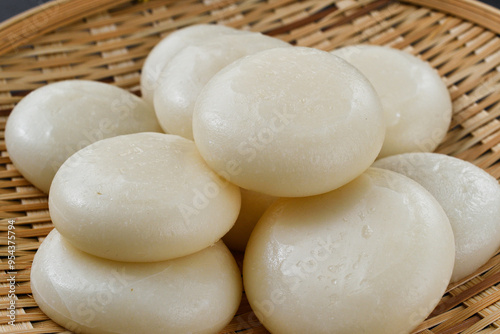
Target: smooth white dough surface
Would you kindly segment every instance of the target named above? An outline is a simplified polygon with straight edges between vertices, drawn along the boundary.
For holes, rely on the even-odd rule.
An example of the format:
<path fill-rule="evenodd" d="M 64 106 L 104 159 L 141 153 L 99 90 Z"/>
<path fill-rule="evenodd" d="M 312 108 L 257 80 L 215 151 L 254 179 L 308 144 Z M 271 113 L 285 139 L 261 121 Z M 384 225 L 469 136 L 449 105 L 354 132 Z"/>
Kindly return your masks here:
<path fill-rule="evenodd" d="M 279 199 L 266 212 L 253 231 L 246 249 L 243 268 L 243 278 L 246 295 L 259 320 L 272 334 L 313 333 L 343 334 L 360 333 L 382 334 L 393 333 L 408 333 L 428 316 L 440 299 L 447 286 L 452 272 L 454 259 L 454 243 L 452 230 L 444 212 L 435 199 L 421 186 L 412 180 L 397 173 L 377 168 L 371 168 L 349 184 L 326 194 L 304 198 Z"/>
<path fill-rule="evenodd" d="M 457 281 L 472 273 L 491 258 L 500 247 L 500 186 L 495 178 L 480 168 L 466 161 L 445 155 L 433 153 L 409 153 L 388 157 L 377 161 L 374 166 L 391 170 L 402 174 L 418 182 L 432 194 L 439 202 L 448 216 L 455 235 L 456 254 L 455 267 L 453 272 L 452 281 Z"/>
<path fill-rule="evenodd" d="M 182 136 L 188 139 L 193 139 L 192 128 L 192 117 L 195 103 L 201 91 L 207 82 L 221 69 L 240 58 L 263 50 L 280 47 L 291 47 L 291 45 L 278 39 L 263 35 L 259 33 L 249 33 L 242 35 L 225 35 L 214 37 L 203 43 L 189 46 L 180 51 L 163 69 L 158 81 L 158 86 L 154 94 L 154 108 L 161 126 L 166 132 Z"/>
<path fill-rule="evenodd" d="M 387 130 L 385 140 L 379 157 L 409 152 L 431 152 L 437 147 L 446 134 L 451 121 L 452 109 L 451 99 L 446 86 L 436 71 L 427 63 L 410 54 L 393 48 L 371 45 L 354 45 L 335 50 L 332 53 L 348 61 L 364 74 L 373 85 L 379 96 L 383 107 Z"/>
<path fill-rule="evenodd" d="M 184 48 L 190 45 L 195 45 L 215 37 L 227 34 L 241 34 L 247 32 L 228 27 L 222 25 L 206 24 L 200 24 L 186 27 L 173 32 L 159 42 L 151 51 L 148 55 L 143 65 L 140 80 L 142 97 L 153 106 L 154 92 L 157 86 L 157 82 L 164 67 L 167 64 L 174 58 L 176 54 Z"/>
<path fill-rule="evenodd" d="M 280 197 L 296 197 L 313 195 L 330 191 L 352 180 L 369 167 L 378 154 L 383 141 L 385 130 L 382 110 L 377 94 L 364 76 L 351 65 L 330 53 L 310 48 L 294 47 L 266 50 L 236 61 L 216 74 L 203 89 L 196 103 L 193 118 L 193 130 L 195 141 L 200 152 L 209 165 L 218 173 L 243 188 Z"/>
<path fill-rule="evenodd" d="M 232 250 L 244 252 L 249 238 L 253 229 L 265 211 L 277 199 L 276 197 L 248 190 L 241 188 L 241 207 L 239 215 L 234 225 L 228 233 L 223 238 L 224 243 Z"/>
<path fill-rule="evenodd" d="M 99 140 L 120 135 L 147 131 L 162 132 L 153 109 L 140 98 L 125 90 L 111 85 L 99 82 L 80 80 L 69 80 L 49 84 L 35 90 L 22 99 L 15 107 L 9 117 L 6 125 L 5 134 L 6 145 L 12 162 L 25 178 L 42 191 L 48 193 L 53 178 L 60 166 L 67 158 L 80 149 Z"/>
<path fill-rule="evenodd" d="M 54 179 L 49 198 L 49 207 L 51 218 L 58 231 L 76 247 L 91 254 L 116 261 L 146 262 L 166 260 L 190 254 L 214 244 L 233 226 L 240 209 L 240 189 L 224 180 L 210 170 L 199 154 L 193 142 L 178 136 L 154 133 L 141 133 L 102 140 L 87 147 L 71 157 L 63 164 Z"/>
<path fill-rule="evenodd" d="M 240 272 L 232 255 L 222 242 L 191 255 L 173 260 L 153 263 L 129 263 L 106 260 L 85 253 L 72 246 L 54 229 L 43 242 L 35 256 L 31 271 L 31 286 L 34 298 L 42 311 L 59 324 L 75 333 L 91 333 L 95 334 L 112 333 L 159 333 L 163 334 L 198 333 L 216 334 L 229 323 L 236 312 L 241 299 L 242 287 Z"/>

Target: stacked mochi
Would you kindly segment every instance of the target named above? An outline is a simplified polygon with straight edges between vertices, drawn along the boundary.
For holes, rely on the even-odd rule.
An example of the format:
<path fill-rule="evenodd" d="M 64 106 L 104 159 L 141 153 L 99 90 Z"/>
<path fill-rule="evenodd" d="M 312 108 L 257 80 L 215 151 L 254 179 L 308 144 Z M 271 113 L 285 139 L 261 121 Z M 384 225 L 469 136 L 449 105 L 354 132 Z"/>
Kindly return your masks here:
<path fill-rule="evenodd" d="M 49 190 L 45 185 L 50 184 L 49 208 L 55 227 L 39 248 L 32 266 L 31 283 L 33 294 L 40 308 L 56 322 L 73 331 L 87 333 L 142 333 L 146 332 L 169 333 L 193 332 L 212 333 L 219 331 L 232 319 L 240 303 L 242 289 L 241 274 L 231 253 L 219 239 L 232 227 L 240 208 L 240 192 L 237 187 L 225 181 L 210 170 L 199 154 L 193 142 L 178 136 L 162 133 L 153 110 L 147 103 L 125 90 L 101 83 L 75 80 L 48 85 L 28 95 L 14 110 L 6 132 L 9 151 L 15 164 L 30 171 L 25 176 L 44 190 Z M 69 157 L 61 166 L 54 158 L 68 153 Z M 93 133 L 86 141 L 80 141 L 82 134 Z M 28 133 L 30 141 L 22 141 Z"/>
<path fill-rule="evenodd" d="M 232 319 L 238 308 L 242 290 L 240 272 L 229 250 L 244 251 L 243 279 L 246 295 L 258 319 L 272 333 L 408 333 L 429 315 L 451 281 L 463 280 L 487 261 L 500 246 L 500 186 L 496 180 L 478 167 L 458 159 L 433 153 L 450 126 L 452 109 L 449 94 L 439 75 L 428 64 L 404 52 L 380 46 L 352 46 L 328 52 L 288 44 L 260 34 L 212 25 L 198 25 L 179 30 L 161 41 L 146 58 L 141 77 L 142 100 L 119 88 L 93 82 L 73 81 L 52 84 L 31 93 L 14 109 L 6 128 L 6 143 L 14 165 L 35 185 L 48 192 L 51 217 L 56 228 L 41 245 L 33 264 L 31 282 L 34 296 L 43 311 L 62 326 L 85 333 L 217 333 Z M 82 133 L 101 129 L 102 124 L 112 124 L 113 130 L 96 132 L 95 140 L 81 143 Z"/>

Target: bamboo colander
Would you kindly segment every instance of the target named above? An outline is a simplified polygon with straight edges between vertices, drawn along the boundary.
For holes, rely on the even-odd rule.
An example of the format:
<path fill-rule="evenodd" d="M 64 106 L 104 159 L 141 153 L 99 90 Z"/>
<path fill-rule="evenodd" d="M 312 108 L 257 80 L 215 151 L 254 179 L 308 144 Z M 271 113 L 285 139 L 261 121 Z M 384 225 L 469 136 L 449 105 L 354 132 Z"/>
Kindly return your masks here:
<path fill-rule="evenodd" d="M 50 220 L 46 196 L 27 182 L 11 163 L 3 138 L 3 130 L 10 111 L 19 100 L 33 89 L 54 81 L 75 78 L 104 81 L 138 93 L 139 73 L 144 59 L 150 50 L 160 39 L 176 29 L 193 24 L 215 22 L 238 28 L 264 32 L 293 44 L 328 50 L 355 43 L 367 43 L 393 46 L 421 57 L 438 70 L 446 83 L 453 99 L 454 114 L 450 130 L 437 151 L 467 160 L 484 169 L 496 178 L 500 179 L 500 38 L 500 11 L 472 0 L 418 0 L 404 1 L 382 0 L 186 0 L 182 1 L 164 0 L 137 1 L 127 0 L 55 0 L 0 24 L 0 216 L 1 220 L 0 261 L 0 332 L 33 333 L 69 333 L 41 312 L 30 293 L 30 266 L 37 248 L 53 227 Z M 414 333 L 500 333 L 500 253 L 467 279 L 450 286 L 438 306 L 427 320 L 415 329 Z M 7 234 L 8 220 L 14 218 L 16 228 L 16 325 L 9 326 L 5 311 L 9 304 L 7 277 Z M 233 320 L 221 333 L 268 333 L 258 321 L 243 296 L 241 306 Z M 240 264 L 243 255 L 235 254 Z"/>

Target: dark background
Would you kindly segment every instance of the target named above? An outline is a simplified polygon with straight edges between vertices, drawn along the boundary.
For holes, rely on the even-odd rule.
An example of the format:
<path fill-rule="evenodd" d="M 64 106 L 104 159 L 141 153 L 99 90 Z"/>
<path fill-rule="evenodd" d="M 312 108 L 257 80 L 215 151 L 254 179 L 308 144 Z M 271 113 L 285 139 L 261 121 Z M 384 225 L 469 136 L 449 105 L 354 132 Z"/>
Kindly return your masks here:
<path fill-rule="evenodd" d="M 0 0 L 0 23 L 8 18 L 28 9 L 49 1 L 50 0 Z M 500 7 L 500 0 L 484 0 L 481 2 L 487 3 L 498 8 Z M 440 0 L 434 0 L 437 1 L 442 1 Z"/>
<path fill-rule="evenodd" d="M 49 1 L 50 0 L 0 0 L 0 22 L 4 21 L 8 18 L 24 11 L 31 8 Z"/>

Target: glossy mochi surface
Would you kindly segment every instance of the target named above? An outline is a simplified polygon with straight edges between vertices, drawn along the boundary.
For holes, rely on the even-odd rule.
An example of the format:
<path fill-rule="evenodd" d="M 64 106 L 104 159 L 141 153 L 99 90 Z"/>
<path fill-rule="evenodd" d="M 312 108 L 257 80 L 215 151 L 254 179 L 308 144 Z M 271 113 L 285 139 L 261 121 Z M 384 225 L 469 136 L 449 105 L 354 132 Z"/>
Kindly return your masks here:
<path fill-rule="evenodd" d="M 384 110 L 387 131 L 380 157 L 409 152 L 431 152 L 437 147 L 446 134 L 451 121 L 452 108 L 451 99 L 447 88 L 436 71 L 427 63 L 408 53 L 393 48 L 371 45 L 358 45 L 345 47 L 334 51 L 332 53 L 346 60 L 363 73 L 373 85 L 379 96 Z"/>
<path fill-rule="evenodd" d="M 196 144 L 202 156 L 216 172 L 243 188 L 280 197 L 296 197 L 313 195 L 330 191 L 352 180 L 369 167 L 379 153 L 385 132 L 382 110 L 378 97 L 369 82 L 353 67 L 341 59 L 326 52 L 310 48 L 294 47 L 268 50 L 243 58 L 226 67 L 214 76 L 203 89 L 196 103 L 193 118 L 193 131 Z"/>
<path fill-rule="evenodd" d="M 158 80 L 158 87 L 155 91 L 154 98 L 155 111 L 162 127 L 166 132 L 179 135 L 192 140 L 192 116 L 195 103 L 201 91 L 207 82 L 221 69 L 240 58 L 263 50 L 280 47 L 292 47 L 289 44 L 278 39 L 266 36 L 259 33 L 249 33 L 242 35 L 228 34 L 211 38 L 204 42 L 189 46 L 180 51 L 170 62 L 166 64 Z"/>
<path fill-rule="evenodd" d="M 274 334 L 287 333 L 372 333 L 376 334 L 408 333 L 425 319 L 439 301 L 447 286 L 453 269 L 454 255 L 453 233 L 445 213 L 434 198 L 422 187 L 412 180 L 394 172 L 375 168 L 371 168 L 358 178 L 337 190 L 321 195 L 304 198 L 279 199 L 266 212 L 253 231 L 246 249 L 243 271 L 245 291 L 252 308 L 265 327 Z"/>
<path fill-rule="evenodd" d="M 22 99 L 15 107 L 9 117 L 6 125 L 5 136 L 6 143 L 10 158 L 16 167 L 28 181 L 47 194 L 53 178 L 62 163 L 75 152 L 82 148 L 99 140 L 125 134 L 149 131 L 162 132 L 153 109 L 140 98 L 125 90 L 114 86 L 98 82 L 81 80 L 69 80 L 49 84 L 35 90 Z"/>
<path fill-rule="evenodd" d="M 49 209 L 54 224 L 60 233 L 76 247 L 91 254 L 112 260 L 140 262 L 161 261 L 191 254 L 215 243 L 233 226 L 240 209 L 240 189 L 222 179 L 209 169 L 199 154 L 193 142 L 178 136 L 154 133 L 141 133 L 103 140 L 89 146 L 72 156 L 64 163 L 54 179 L 49 198 Z"/>
<path fill-rule="evenodd" d="M 497 180 L 480 168 L 468 162 L 442 154 L 430 153 L 409 153 L 388 157 L 377 161 L 374 166 L 391 170 L 402 174 L 418 182 L 432 194 L 439 202 L 448 216 L 455 235 L 456 257 L 452 281 L 457 281 L 472 273 L 493 256 L 500 246 L 500 186 Z"/>
<path fill-rule="evenodd" d="M 212 38 L 227 34 L 243 34 L 247 32 L 228 27 L 222 25 L 204 24 L 190 26 L 174 31 L 158 43 L 151 51 L 148 55 L 144 63 L 141 73 L 140 85 L 143 98 L 153 106 L 154 92 L 158 85 L 158 80 L 163 69 L 181 50 L 190 45 L 196 45 Z"/>
<path fill-rule="evenodd" d="M 168 261 L 149 263 L 131 263 L 111 261 L 90 255 L 72 246 L 54 229 L 43 242 L 35 256 L 31 271 L 31 285 L 34 298 L 42 311 L 59 324 L 76 333 L 213 333 L 219 332 L 232 319 L 240 303 L 242 288 L 240 272 L 229 250 L 220 242 L 192 255 Z"/>

